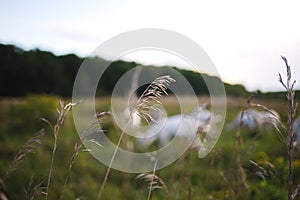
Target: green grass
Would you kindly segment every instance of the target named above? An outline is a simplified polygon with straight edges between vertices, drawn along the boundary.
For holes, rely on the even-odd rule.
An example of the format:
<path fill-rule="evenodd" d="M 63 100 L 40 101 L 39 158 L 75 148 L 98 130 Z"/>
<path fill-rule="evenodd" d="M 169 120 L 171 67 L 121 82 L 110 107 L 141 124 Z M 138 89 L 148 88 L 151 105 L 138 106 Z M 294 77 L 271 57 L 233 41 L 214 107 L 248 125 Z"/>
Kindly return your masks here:
<path fill-rule="evenodd" d="M 266 131 L 259 130 L 251 132 L 243 130 L 242 161 L 247 177 L 248 191 L 235 191 L 237 187 L 236 168 L 235 131 L 229 132 L 224 130 L 213 151 L 203 159 L 198 159 L 196 152 L 189 154 L 163 169 L 155 173 L 164 180 L 169 190 L 169 199 L 187 199 L 188 193 L 188 185 L 185 178 L 189 176 L 192 189 L 192 199 L 281 199 L 286 198 L 286 175 L 287 171 L 286 150 L 285 144 L 279 142 L 273 129 Z M 30 96 L 24 99 L 12 100 L 0 100 L 0 177 L 3 177 L 14 156 L 26 141 L 42 128 L 45 128 L 46 132 L 41 145 L 37 145 L 33 154 L 28 155 L 12 174 L 7 177 L 4 182 L 11 199 L 24 199 L 24 189 L 28 186 L 31 176 L 35 183 L 47 178 L 50 163 L 53 141 L 53 136 L 47 124 L 38 119 L 43 117 L 54 123 L 56 119 L 56 110 L 59 101 L 58 97 L 50 96 Z M 96 199 L 107 167 L 98 161 L 86 152 L 80 152 L 71 171 L 70 179 L 65 192 L 64 199 Z M 62 189 L 68 165 L 72 155 L 75 142 L 79 139 L 73 123 L 71 111 L 67 116 L 59 135 L 57 152 L 54 162 L 54 169 L 49 194 L 49 199 L 58 199 Z M 103 199 L 147 199 L 147 183 L 134 179 L 138 174 L 129 174 L 112 170 L 103 194 Z M 278 171 L 278 181 L 271 177 L 264 180 L 255 175 L 255 167 L 248 162 L 251 160 L 272 163 Z M 232 121 L 246 103 L 246 99 L 229 99 L 226 120 L 226 124 Z M 283 121 L 287 118 L 287 104 L 281 100 L 270 100 L 266 102 L 258 102 L 278 111 Z M 110 119 L 106 119 L 104 126 L 109 132 L 114 142 L 117 138 L 117 131 Z M 97 111 L 105 111 L 109 109 L 110 103 L 108 98 L 97 99 Z M 155 190 L 152 194 L 152 199 L 167 199 L 166 193 L 162 190 Z M 296 153 L 295 178 L 300 175 L 300 151 Z M 175 113 L 171 99 L 169 98 L 166 109 Z M 188 172 L 192 165 L 192 175 Z M 35 199 L 44 199 L 43 195 Z"/>

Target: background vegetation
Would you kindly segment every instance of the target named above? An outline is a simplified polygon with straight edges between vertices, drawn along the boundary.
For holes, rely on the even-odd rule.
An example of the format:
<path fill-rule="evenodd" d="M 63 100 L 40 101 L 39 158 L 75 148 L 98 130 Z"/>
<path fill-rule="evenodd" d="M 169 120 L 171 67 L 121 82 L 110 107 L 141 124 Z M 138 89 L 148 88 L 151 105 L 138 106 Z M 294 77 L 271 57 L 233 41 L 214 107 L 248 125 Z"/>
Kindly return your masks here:
<path fill-rule="evenodd" d="M 54 138 L 51 129 L 41 118 L 47 119 L 51 124 L 55 124 L 58 116 L 56 110 L 59 106 L 59 99 L 64 98 L 65 102 L 69 102 L 73 84 L 77 71 L 83 59 L 74 55 L 56 56 L 51 53 L 38 50 L 26 51 L 11 45 L 0 45 L 0 177 L 4 182 L 10 199 L 22 199 L 33 190 L 35 185 L 45 188 L 50 164 Z M 228 110 L 224 129 L 218 142 L 212 152 L 203 159 L 199 159 L 196 152 L 189 153 L 166 168 L 155 172 L 165 183 L 168 188 L 168 194 L 163 190 L 154 190 L 151 199 L 206 199 L 287 199 L 287 177 L 288 165 L 286 149 L 286 143 L 279 140 L 278 135 L 273 128 L 252 130 L 242 129 L 241 163 L 244 169 L 243 174 L 245 181 L 242 185 L 238 179 L 238 173 L 236 143 L 236 129 L 230 131 L 225 128 L 246 105 L 248 93 L 243 86 L 224 84 L 228 95 Z M 88 153 L 81 149 L 70 173 L 70 178 L 65 190 L 64 199 L 96 199 L 107 167 L 96 160 Z M 49 199 L 59 199 L 67 174 L 68 166 L 74 151 L 74 146 L 79 140 L 70 111 L 66 117 L 58 137 L 57 150 L 54 160 L 53 173 L 49 190 Z M 136 179 L 137 174 L 129 174 L 112 170 L 104 190 L 103 199 L 147 199 L 148 190 L 147 183 Z M 134 67 L 138 63 L 119 61 L 115 61 L 106 71 L 101 82 L 105 83 L 98 88 L 97 111 L 106 111 L 110 109 L 110 99 L 104 96 L 111 94 L 114 85 L 121 75 Z M 255 101 L 277 111 L 280 115 L 283 122 L 288 120 L 288 106 L 285 93 L 271 93 L 263 94 L 259 92 Z M 24 143 L 42 128 L 46 130 L 39 143 L 34 143 L 33 153 L 27 154 L 17 168 L 7 176 L 5 175 L 18 151 L 23 148 Z M 209 103 L 209 99 L 205 96 L 208 92 L 202 77 L 206 75 L 180 69 L 176 69 L 187 78 L 199 97 L 200 102 L 205 101 Z M 105 117 L 102 125 L 107 131 L 108 136 L 115 142 L 120 132 L 114 126 L 110 117 Z M 300 174 L 300 150 L 296 148 L 293 166 L 295 171 L 293 179 L 297 180 Z M 173 114 L 176 100 L 170 96 L 166 109 Z M 34 199 L 44 199 L 43 194 Z M 296 91 L 296 100 L 299 100 L 299 95 Z M 167 70 L 163 66 L 160 70 Z M 100 58 L 95 58 L 104 63 Z M 213 79 L 217 77 L 208 77 Z"/>
<path fill-rule="evenodd" d="M 237 174 L 235 140 L 235 130 L 229 132 L 225 128 L 214 150 L 204 159 L 198 159 L 196 152 L 187 155 L 166 168 L 156 172 L 164 181 L 168 187 L 169 193 L 169 199 L 187 199 L 190 183 L 192 199 L 242 199 L 280 199 L 285 199 L 287 195 L 286 190 L 286 178 L 287 165 L 285 144 L 279 141 L 274 129 L 260 130 L 242 130 L 243 143 L 242 148 L 242 161 L 245 171 L 248 188 L 245 190 L 237 185 Z M 35 184 L 47 178 L 51 156 L 53 141 L 53 136 L 47 125 L 39 119 L 43 117 L 54 123 L 57 115 L 55 111 L 58 106 L 58 97 L 52 96 L 29 96 L 24 99 L 7 100 L 3 98 L 0 102 L 0 159 L 1 163 L 0 174 L 2 178 L 11 163 L 13 157 L 26 141 L 42 128 L 46 128 L 46 134 L 42 137 L 41 145 L 35 145 L 34 153 L 27 156 L 14 172 L 9 175 L 5 180 L 6 187 L 11 199 L 23 199 L 24 193 L 32 177 Z M 95 199 L 105 172 L 106 167 L 94 159 L 89 153 L 80 151 L 70 175 L 69 183 L 66 188 L 64 199 Z M 73 153 L 74 144 L 78 141 L 78 136 L 75 130 L 71 113 L 69 113 L 59 135 L 57 152 L 54 162 L 54 171 L 49 193 L 49 199 L 58 199 L 61 191 L 69 162 Z M 146 182 L 135 180 L 137 174 L 129 174 L 112 170 L 103 194 L 103 199 L 147 199 L 147 186 Z M 236 115 L 245 105 L 246 99 L 229 98 L 226 124 L 232 121 Z M 287 119 L 286 110 L 287 106 L 283 100 L 259 101 L 259 103 L 267 103 L 271 109 L 275 109 L 279 112 L 283 120 Z M 276 176 L 266 176 L 262 177 L 257 168 L 248 161 L 252 160 L 263 165 L 269 165 L 275 167 L 270 169 Z M 120 131 L 114 128 L 111 120 L 108 116 L 104 121 L 104 125 L 111 137 L 118 135 Z M 102 98 L 97 100 L 97 111 L 109 110 L 109 98 Z M 295 178 L 300 176 L 300 152 L 296 149 L 296 158 L 294 163 L 295 171 Z M 167 199 L 166 193 L 162 190 L 154 190 L 151 199 Z M 172 110 L 172 100 L 168 100 L 169 104 L 167 109 Z M 190 182 L 187 182 L 187 177 L 190 177 Z"/>

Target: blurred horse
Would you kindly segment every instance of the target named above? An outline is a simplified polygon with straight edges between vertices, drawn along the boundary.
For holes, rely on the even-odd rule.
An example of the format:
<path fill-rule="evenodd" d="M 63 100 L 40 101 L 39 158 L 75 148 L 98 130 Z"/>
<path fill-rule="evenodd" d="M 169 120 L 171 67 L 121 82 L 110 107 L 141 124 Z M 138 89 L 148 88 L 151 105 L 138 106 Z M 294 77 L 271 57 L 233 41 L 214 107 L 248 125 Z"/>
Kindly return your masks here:
<path fill-rule="evenodd" d="M 256 128 L 262 128 L 266 129 L 270 127 L 272 125 L 277 127 L 278 126 L 278 122 L 280 118 L 279 114 L 275 111 L 274 110 L 270 110 L 270 112 L 264 111 L 258 111 L 254 109 L 248 109 L 244 111 L 244 114 L 242 118 L 242 112 L 241 112 L 236 116 L 235 120 L 228 125 L 227 128 L 228 131 L 232 131 L 235 128 L 239 127 L 241 123 L 243 128 L 246 128 L 250 130 L 254 130 Z"/>
<path fill-rule="evenodd" d="M 195 145 L 200 145 L 201 143 L 200 139 L 196 134 L 200 132 L 204 132 L 208 130 L 212 115 L 210 111 L 207 110 L 205 105 L 201 105 L 194 108 L 192 112 L 189 114 L 176 115 L 165 118 L 161 118 L 156 121 L 151 123 L 148 129 L 143 133 L 138 134 L 144 138 L 138 138 L 138 142 L 140 146 L 145 147 L 149 146 L 155 142 L 157 142 L 159 146 L 164 146 L 168 144 L 175 136 L 179 138 L 186 139 L 190 140 L 189 143 L 193 143 Z"/>
<path fill-rule="evenodd" d="M 256 110 L 252 109 L 248 109 L 244 111 L 243 118 L 242 116 L 242 112 L 239 113 L 236 117 L 233 122 L 231 122 L 228 126 L 227 124 L 227 129 L 228 131 L 232 131 L 235 128 L 240 126 L 241 123 L 242 127 L 247 128 L 250 130 L 252 130 L 257 126 L 256 123 L 255 117 L 256 115 Z"/>

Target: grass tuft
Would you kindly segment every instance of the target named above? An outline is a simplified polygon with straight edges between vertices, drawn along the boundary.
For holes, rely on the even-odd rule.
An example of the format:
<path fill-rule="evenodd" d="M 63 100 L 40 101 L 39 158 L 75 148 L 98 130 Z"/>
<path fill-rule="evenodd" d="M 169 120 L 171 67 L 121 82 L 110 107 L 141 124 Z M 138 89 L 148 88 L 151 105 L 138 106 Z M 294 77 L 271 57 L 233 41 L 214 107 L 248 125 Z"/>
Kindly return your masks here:
<path fill-rule="evenodd" d="M 22 149 L 18 151 L 18 152 L 13 159 L 11 164 L 5 174 L 3 180 L 5 180 L 10 174 L 16 170 L 18 165 L 21 164 L 26 156 L 32 153 L 34 149 L 36 144 L 41 144 L 41 139 L 44 135 L 45 133 L 44 129 L 41 129 L 35 136 L 31 138 L 23 145 Z"/>

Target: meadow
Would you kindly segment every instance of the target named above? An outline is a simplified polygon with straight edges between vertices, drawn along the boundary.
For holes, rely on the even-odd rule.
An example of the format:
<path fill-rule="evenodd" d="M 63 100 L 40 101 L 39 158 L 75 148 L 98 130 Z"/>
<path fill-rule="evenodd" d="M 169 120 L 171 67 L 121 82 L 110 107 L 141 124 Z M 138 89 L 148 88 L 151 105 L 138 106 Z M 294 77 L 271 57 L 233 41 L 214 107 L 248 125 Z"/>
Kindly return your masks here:
<path fill-rule="evenodd" d="M 247 99 L 241 98 L 227 97 L 227 114 L 224 129 L 214 149 L 204 159 L 199 159 L 197 152 L 189 152 L 169 166 L 154 173 L 163 181 L 164 188 L 156 189 L 151 192 L 151 199 L 266 199 L 287 199 L 288 166 L 286 142 L 279 139 L 278 134 L 274 128 L 249 130 L 241 128 L 242 142 L 240 152 L 241 158 L 243 183 L 240 179 L 237 157 L 236 138 L 237 128 L 229 132 L 226 127 L 247 104 Z M 52 124 L 56 123 L 60 97 L 45 95 L 30 95 L 24 98 L 0 98 L 0 175 L 10 199 L 45 199 L 45 194 L 50 165 L 54 139 L 53 132 L 48 123 L 40 118 L 46 119 Z M 63 123 L 57 139 L 57 148 L 53 163 L 53 171 L 48 193 L 48 199 L 59 199 L 63 189 L 64 193 L 63 199 L 96 199 L 107 169 L 107 167 L 95 159 L 81 147 L 68 176 L 68 169 L 74 153 L 74 146 L 79 141 L 79 137 L 75 129 L 71 109 Z M 135 178 L 139 175 L 116 171 L 112 169 L 110 173 L 102 195 L 102 199 L 148 199 L 149 183 Z M 280 115 L 282 121 L 286 122 L 288 118 L 288 102 L 284 99 L 260 100 L 259 96 L 252 101 L 266 106 L 277 111 Z M 109 134 L 114 142 L 120 133 L 108 115 L 103 120 L 103 127 Z M 110 97 L 103 97 L 96 100 L 96 110 L 100 112 L 110 110 Z M 294 170 L 293 178 L 296 182 L 300 174 L 300 151 L 296 148 L 293 162 Z M 45 133 L 30 144 L 29 152 L 24 151 L 27 147 L 22 146 L 43 128 Z M 174 111 L 172 97 L 169 96 L 167 110 L 176 115 L 176 108 Z M 19 162 L 13 162 L 15 155 L 24 155 Z M 199 101 L 208 101 L 209 97 L 199 97 Z M 62 99 L 67 104 L 71 99 Z M 68 183 L 63 187 L 67 175 Z"/>

